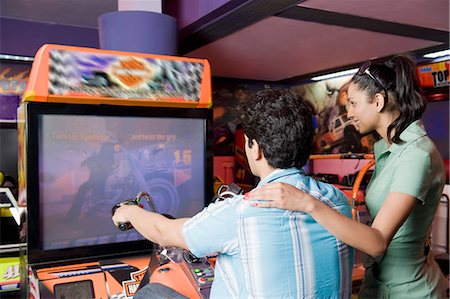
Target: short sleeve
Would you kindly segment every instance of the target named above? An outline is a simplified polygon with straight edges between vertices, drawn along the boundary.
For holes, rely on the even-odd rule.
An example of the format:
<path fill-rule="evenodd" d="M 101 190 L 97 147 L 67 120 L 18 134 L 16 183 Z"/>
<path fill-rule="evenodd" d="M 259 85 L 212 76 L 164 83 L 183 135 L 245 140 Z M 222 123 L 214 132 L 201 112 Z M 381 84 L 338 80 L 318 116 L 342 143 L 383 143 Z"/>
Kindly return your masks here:
<path fill-rule="evenodd" d="M 425 152 L 424 152 L 417 149 L 403 152 L 402 154 L 396 162 L 392 177 L 390 192 L 400 192 L 413 196 L 425 204 L 426 194 L 433 179 L 433 177 L 430 156 Z"/>
<path fill-rule="evenodd" d="M 237 232 L 236 221 L 237 217 L 236 212 L 236 207 L 225 200 L 221 202 L 211 204 L 206 208 L 186 222 L 183 227 L 183 234 L 190 251 L 197 257 L 201 257 L 218 252 L 232 254 L 237 251 Z"/>

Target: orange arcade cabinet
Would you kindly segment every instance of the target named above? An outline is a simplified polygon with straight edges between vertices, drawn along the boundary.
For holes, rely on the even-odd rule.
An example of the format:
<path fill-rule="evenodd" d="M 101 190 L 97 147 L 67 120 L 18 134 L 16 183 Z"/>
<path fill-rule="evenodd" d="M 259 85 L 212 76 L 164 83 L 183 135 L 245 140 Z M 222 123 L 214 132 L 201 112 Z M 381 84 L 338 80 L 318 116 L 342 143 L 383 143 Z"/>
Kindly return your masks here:
<path fill-rule="evenodd" d="M 26 223 L 27 249 L 21 256 L 21 277 L 22 297 L 35 298 L 132 298 L 150 264 L 156 270 L 160 265 L 160 250 L 133 229 L 121 232 L 111 221 L 111 208 L 143 191 L 150 193 L 158 211 L 176 217 L 189 217 L 200 211 L 213 198 L 211 82 L 210 66 L 206 60 L 55 45 L 44 45 L 36 54 L 23 100 L 18 110 L 19 156 L 19 204 L 27 207 Z M 183 275 L 187 285 L 178 291 L 192 298 L 203 298 L 207 295 L 214 271 L 205 260 L 191 260 L 181 252 L 178 260 L 173 258 L 151 279 L 161 282 L 169 275 Z M 197 276 L 200 270 L 210 273 L 200 280 Z M 149 204 L 143 203 L 143 208 L 150 209 Z"/>

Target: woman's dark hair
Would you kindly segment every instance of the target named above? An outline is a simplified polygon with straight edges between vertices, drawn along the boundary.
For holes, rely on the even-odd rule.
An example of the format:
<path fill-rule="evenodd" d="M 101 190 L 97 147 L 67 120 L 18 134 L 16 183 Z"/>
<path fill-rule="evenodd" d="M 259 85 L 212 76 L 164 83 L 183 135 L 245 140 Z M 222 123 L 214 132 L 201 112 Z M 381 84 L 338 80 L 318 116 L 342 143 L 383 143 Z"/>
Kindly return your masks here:
<path fill-rule="evenodd" d="M 266 89 L 256 93 L 256 94 L 244 102 L 240 108 L 240 119 L 242 123 L 243 130 L 249 139 L 249 146 L 251 147 L 253 139 L 257 141 L 262 151 L 270 166 L 283 169 L 294 167 L 300 168 L 304 166 L 309 157 L 312 146 L 313 131 L 312 118 L 312 110 L 299 96 L 287 90 L 281 89 Z"/>
<path fill-rule="evenodd" d="M 388 111 L 398 110 L 399 116 L 388 126 L 387 133 L 388 140 L 398 144 L 403 142 L 400 138 L 400 134 L 413 122 L 421 118 L 426 108 L 426 100 L 422 94 L 417 75 L 416 63 L 410 58 L 406 56 L 397 56 L 388 61 L 383 64 L 372 64 L 368 67 L 368 71 L 376 80 L 370 77 L 367 73 L 359 72 L 351 79 L 351 82 L 357 84 L 358 88 L 362 90 L 366 90 L 372 99 L 376 93 L 382 93 L 385 88 L 389 94 L 384 96 L 386 100 L 384 109 Z M 394 129 L 394 135 L 391 139 L 391 133 Z"/>

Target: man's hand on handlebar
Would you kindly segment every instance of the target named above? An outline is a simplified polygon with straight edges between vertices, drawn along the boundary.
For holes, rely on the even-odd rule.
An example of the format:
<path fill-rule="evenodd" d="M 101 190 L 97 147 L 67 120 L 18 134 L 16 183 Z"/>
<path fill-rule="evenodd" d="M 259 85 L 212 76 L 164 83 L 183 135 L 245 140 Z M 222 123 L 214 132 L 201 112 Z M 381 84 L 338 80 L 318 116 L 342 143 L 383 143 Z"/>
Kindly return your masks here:
<path fill-rule="evenodd" d="M 114 222 L 115 226 L 122 230 L 126 230 L 132 228 L 132 226 L 129 221 L 128 216 L 133 214 L 132 210 L 129 209 L 141 208 L 137 205 L 133 205 L 125 204 L 116 208 L 114 212 L 112 218 L 113 223 Z"/>
<path fill-rule="evenodd" d="M 157 210 L 152 198 L 149 193 L 143 192 L 139 192 L 135 198 L 126 200 L 126 201 L 117 204 L 113 206 L 112 211 L 112 217 L 113 215 L 114 216 L 117 209 L 123 206 L 139 206 L 141 209 L 144 206 L 140 203 L 142 198 L 146 199 L 150 207 L 153 211 L 157 213 Z M 113 217 L 113 221 L 116 226 L 121 230 L 124 231 L 133 228 L 133 225 L 128 221 L 126 222 L 114 221 L 114 217 Z M 122 217 L 126 217 L 126 215 L 122 213 Z"/>
<path fill-rule="evenodd" d="M 185 249 L 189 249 L 184 239 L 183 230 L 183 225 L 189 218 L 183 218 L 175 219 L 169 215 L 163 214 L 159 214 L 151 197 L 147 192 L 140 192 L 136 197 L 117 204 L 112 209 L 112 221 L 119 229 L 123 231 L 134 228 L 145 238 L 162 246 L 173 246 Z M 152 212 L 145 210 L 141 204 L 141 200 L 142 198 L 146 199 Z"/>

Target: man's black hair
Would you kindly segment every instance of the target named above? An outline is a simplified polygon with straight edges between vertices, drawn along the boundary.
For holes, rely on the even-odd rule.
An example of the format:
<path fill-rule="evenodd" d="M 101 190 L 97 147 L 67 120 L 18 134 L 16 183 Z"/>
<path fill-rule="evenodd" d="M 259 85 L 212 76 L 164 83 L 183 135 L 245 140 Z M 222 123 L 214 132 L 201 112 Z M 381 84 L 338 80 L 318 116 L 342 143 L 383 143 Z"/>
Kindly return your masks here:
<path fill-rule="evenodd" d="M 266 89 L 260 91 L 243 103 L 240 109 L 240 118 L 244 132 L 249 139 L 249 146 L 251 147 L 253 139 L 257 141 L 269 165 L 275 168 L 279 168 L 284 169 L 292 167 L 300 168 L 304 166 L 309 157 L 312 146 L 313 132 L 312 115 L 312 111 L 309 105 L 304 102 L 299 96 L 285 89 Z"/>

